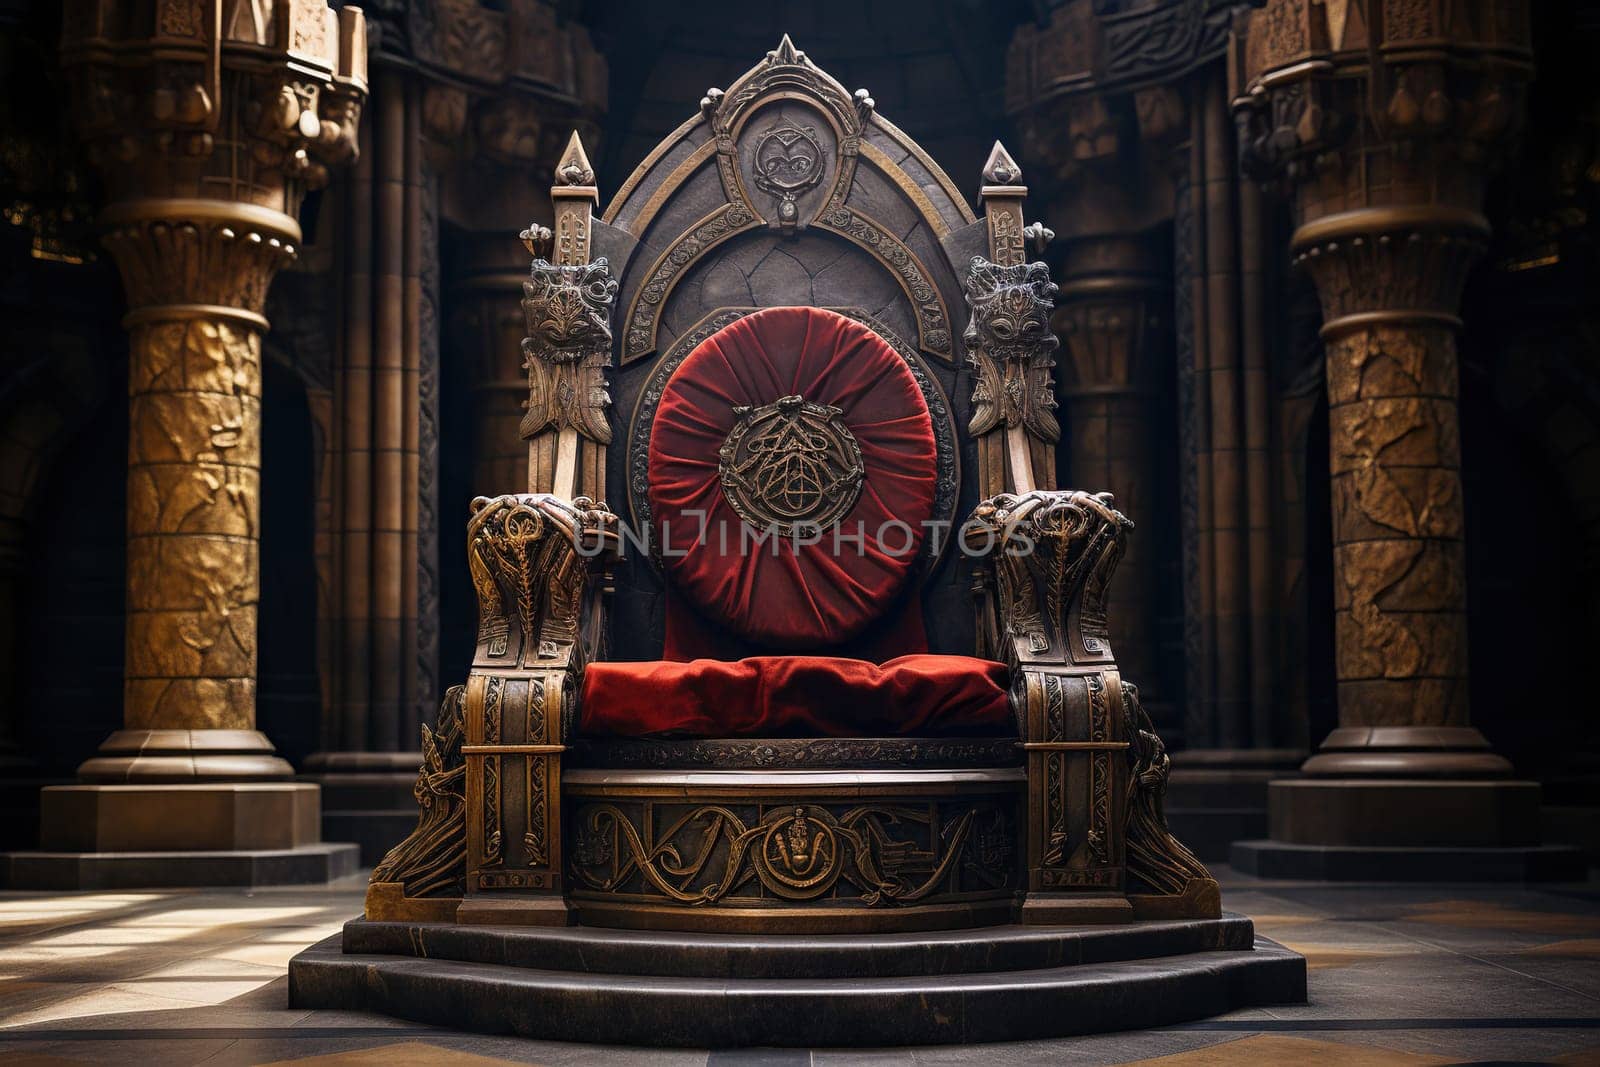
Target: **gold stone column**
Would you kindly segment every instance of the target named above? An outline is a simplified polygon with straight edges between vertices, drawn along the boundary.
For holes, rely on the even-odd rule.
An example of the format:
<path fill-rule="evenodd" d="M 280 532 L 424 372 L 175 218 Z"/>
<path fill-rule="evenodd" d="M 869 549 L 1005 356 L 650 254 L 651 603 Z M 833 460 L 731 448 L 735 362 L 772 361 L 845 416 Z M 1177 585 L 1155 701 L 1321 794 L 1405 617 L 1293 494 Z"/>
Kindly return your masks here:
<path fill-rule="evenodd" d="M 1392 1 L 1355 6 L 1275 0 L 1253 15 L 1235 50 L 1242 157 L 1251 174 L 1280 179 L 1294 198 L 1294 257 L 1313 277 L 1322 305 L 1330 426 L 1339 726 L 1304 766 L 1302 779 L 1272 783 L 1270 819 L 1273 841 L 1236 847 L 1235 861 L 1266 875 L 1462 878 L 1548 876 L 1566 861 L 1560 850 L 1538 848 L 1538 785 L 1508 780 L 1512 769 L 1471 724 L 1468 703 L 1467 599 L 1457 397 L 1459 304 L 1466 274 L 1490 232 L 1481 208 L 1486 171 L 1519 117 L 1521 86 L 1530 74 L 1526 4 L 1495 0 L 1453 7 Z"/>
<path fill-rule="evenodd" d="M 164 0 L 136 9 L 113 0 L 78 0 L 64 19 L 63 60 L 74 81 L 76 114 L 108 191 L 104 240 L 119 266 L 127 295 L 130 369 L 124 724 L 79 771 L 86 785 L 48 788 L 41 799 L 41 853 L 12 858 L 13 884 L 129 885 L 210 881 L 311 880 L 354 858 L 342 847 L 318 846 L 317 787 L 287 782 L 293 771 L 255 727 L 259 531 L 262 308 L 274 273 L 295 255 L 302 236 L 297 216 L 306 189 L 327 182 L 328 167 L 351 157 L 365 88 L 365 32 L 359 8 L 333 12 L 320 0 L 282 0 L 269 7 L 241 0 L 205 4 Z M 306 862 L 268 871 L 257 862 L 259 851 L 293 851 Z M 204 859 L 163 856 L 167 852 L 203 853 Z"/>
<path fill-rule="evenodd" d="M 259 312 L 268 280 L 301 239 L 295 220 L 270 208 L 197 199 L 149 199 L 114 203 L 102 213 L 107 243 L 121 269 L 129 302 L 130 416 L 124 725 L 79 772 L 86 781 L 285 778 L 292 772 L 254 727 L 257 632 L 261 402 L 260 347 L 266 321 Z"/>

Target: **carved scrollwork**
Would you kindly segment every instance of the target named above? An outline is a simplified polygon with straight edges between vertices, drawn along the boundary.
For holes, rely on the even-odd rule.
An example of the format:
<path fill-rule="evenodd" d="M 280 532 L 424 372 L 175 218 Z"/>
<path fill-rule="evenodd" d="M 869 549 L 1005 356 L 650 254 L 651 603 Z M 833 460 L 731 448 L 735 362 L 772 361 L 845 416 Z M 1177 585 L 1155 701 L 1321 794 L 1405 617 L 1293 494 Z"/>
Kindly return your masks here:
<path fill-rule="evenodd" d="M 422 763 L 413 792 L 420 808 L 418 824 L 409 836 L 386 854 L 372 872 L 372 883 L 401 883 L 406 898 L 460 897 L 464 889 L 466 846 L 462 705 L 463 686 L 454 686 L 444 696 L 436 727 L 421 726 Z"/>
<path fill-rule="evenodd" d="M 479 600 L 478 646 L 461 705 L 466 731 L 467 839 L 467 889 L 560 892 L 559 782 L 563 741 L 576 710 L 581 673 L 589 657 L 589 624 L 595 617 L 591 577 L 616 545 L 615 517 L 604 505 L 582 497 L 569 501 L 552 495 L 532 494 L 475 499 L 468 529 L 469 563 Z"/>
<path fill-rule="evenodd" d="M 1048 325 L 1057 289 L 1044 262 L 1036 262 L 1002 266 L 975 256 L 965 286 L 971 316 L 963 338 L 975 375 L 971 432 L 979 437 L 1001 427 L 1023 426 L 1035 439 L 1052 444 L 1060 438 L 1051 372 L 1054 365 L 1053 354 L 1059 343 Z M 1020 245 L 1023 237 L 1019 228 L 1015 238 Z"/>
<path fill-rule="evenodd" d="M 826 209 L 818 220 L 818 225 L 844 236 L 872 254 L 894 272 L 911 301 L 916 315 L 920 348 L 949 360 L 952 348 L 949 322 L 942 296 L 926 269 L 914 253 L 895 235 L 864 214 L 841 204 Z"/>
<path fill-rule="evenodd" d="M 1013 820 L 1006 806 L 990 799 L 959 804 L 845 806 L 801 801 L 758 810 L 748 805 L 682 805 L 594 803 L 578 809 L 571 865 L 575 882 L 593 892 L 681 905 L 741 904 L 772 897 L 798 902 L 830 897 L 870 907 L 914 903 L 938 897 L 1004 890 L 1015 884 Z"/>
<path fill-rule="evenodd" d="M 1194 881 L 1212 881 L 1212 876 L 1199 859 L 1170 833 L 1164 813 L 1164 801 L 1170 769 L 1170 758 L 1141 704 L 1136 684 L 1123 683 L 1122 692 L 1127 734 L 1131 743 L 1127 755 L 1130 768 L 1126 842 L 1128 879 L 1131 890 L 1146 888 L 1157 895 L 1183 895 Z"/>
<path fill-rule="evenodd" d="M 570 502 L 548 494 L 476 498 L 468 530 L 469 562 L 479 599 L 478 664 L 484 666 L 572 667 L 580 670 L 586 656 L 581 638 L 589 571 L 602 543 L 615 537 L 615 517 L 604 505 L 581 497 Z"/>
<path fill-rule="evenodd" d="M 982 551 L 987 559 L 998 594 L 998 630 L 1011 640 L 1003 650 L 1012 661 L 1105 662 L 1110 656 L 1105 604 L 1106 589 L 1134 524 L 1114 508 L 1110 493 L 1038 490 L 1024 494 L 1000 494 L 978 505 L 964 532 L 969 547 Z"/>
<path fill-rule="evenodd" d="M 522 438 L 529 439 L 544 431 L 572 427 L 599 444 L 609 443 L 612 431 L 605 412 L 611 401 L 603 378 L 611 347 L 610 315 L 618 284 L 611 276 L 608 261 L 603 257 L 591 263 L 558 266 L 541 259 L 534 260 L 524 288 L 523 306 L 528 334 L 522 344 L 529 384 L 528 408 L 519 428 Z"/>
<path fill-rule="evenodd" d="M 980 504 L 962 532 L 968 549 L 984 555 L 986 571 L 983 587 L 995 593 L 983 631 L 997 635 L 989 653 L 1009 660 L 1014 672 L 1012 696 L 1026 750 L 1032 802 L 1029 807 L 1030 891 L 1115 890 L 1124 886 L 1124 804 L 1128 788 L 1127 737 L 1119 702 L 1125 692 L 1107 639 L 1105 602 L 1108 585 L 1133 524 L 1112 506 L 1111 495 L 1072 491 L 1034 491 L 1021 494 L 999 494 Z"/>
<path fill-rule="evenodd" d="M 643 284 L 633 299 L 628 318 L 628 331 L 624 339 L 622 362 L 626 363 L 654 352 L 658 321 L 665 299 L 680 275 L 706 251 L 738 233 L 757 225 L 756 215 L 742 202 L 725 204 L 676 240 L 653 264 Z"/>

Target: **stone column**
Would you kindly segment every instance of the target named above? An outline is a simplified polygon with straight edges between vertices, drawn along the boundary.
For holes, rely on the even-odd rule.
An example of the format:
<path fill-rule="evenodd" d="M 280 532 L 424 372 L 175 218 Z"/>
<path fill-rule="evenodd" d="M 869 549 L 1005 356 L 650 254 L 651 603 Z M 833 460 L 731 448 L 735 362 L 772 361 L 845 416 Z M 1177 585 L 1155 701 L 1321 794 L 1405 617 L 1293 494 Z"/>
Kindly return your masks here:
<path fill-rule="evenodd" d="M 1313 277 L 1322 303 L 1330 425 L 1339 726 L 1304 765 L 1302 779 L 1272 783 L 1270 815 L 1272 841 L 1236 845 L 1234 862 L 1265 875 L 1451 879 L 1581 874 L 1577 852 L 1538 848 L 1538 785 L 1509 779 L 1512 769 L 1470 723 L 1456 341 L 1462 285 L 1490 230 L 1480 210 L 1487 167 L 1518 117 L 1521 86 L 1530 73 L 1525 5 L 1504 0 L 1482 15 L 1394 2 L 1370 4 L 1362 26 L 1341 7 L 1275 0 L 1254 16 L 1236 54 L 1247 80 L 1235 102 L 1246 168 L 1284 181 L 1294 198 L 1294 257 Z"/>
<path fill-rule="evenodd" d="M 521 344 L 527 329 L 521 304 L 528 254 L 514 232 L 476 233 L 462 240 L 463 252 L 453 273 L 451 336 L 459 356 L 470 366 L 472 430 L 472 491 L 483 496 L 522 491 L 528 480 L 528 448 L 518 433 L 529 391 Z"/>
<path fill-rule="evenodd" d="M 1152 392 L 1160 383 L 1159 342 L 1171 297 L 1169 281 L 1148 241 L 1135 235 L 1085 237 L 1067 243 L 1053 327 L 1063 343 L 1057 362 L 1057 390 L 1062 399 L 1070 439 L 1063 485 L 1112 489 L 1120 511 L 1153 522 L 1160 511 L 1155 492 Z M 1154 564 L 1148 535 L 1130 537 L 1120 572 L 1107 597 L 1108 622 L 1120 669 L 1133 681 L 1158 679 Z"/>
<path fill-rule="evenodd" d="M 76 82 L 75 106 L 110 195 L 100 220 L 127 290 L 130 360 L 130 416 L 124 724 L 79 771 L 85 785 L 48 788 L 41 798 L 41 853 L 11 858 L 12 885 L 112 885 L 321 880 L 353 863 L 353 848 L 319 845 L 317 787 L 289 782 L 292 770 L 255 726 L 261 401 L 260 360 L 265 294 L 277 269 L 295 256 L 302 235 L 296 216 L 306 188 L 326 182 L 329 166 L 351 156 L 365 88 L 365 34 L 360 10 L 330 11 L 321 0 L 289 0 L 264 19 L 258 5 L 236 0 L 213 7 L 163 0 L 134 15 L 114 0 L 79 0 L 64 22 L 63 60 Z M 260 850 L 290 852 L 274 871 L 262 867 Z"/>
<path fill-rule="evenodd" d="M 1173 346 L 1154 349 L 1163 364 L 1150 380 L 1176 411 L 1176 427 L 1156 418 L 1172 410 L 1165 403 L 1145 405 L 1146 449 L 1158 460 L 1176 443 L 1176 493 L 1133 501 L 1122 484 L 1108 485 L 1137 527 L 1128 543 L 1143 561 L 1118 572 L 1119 603 L 1109 613 L 1114 632 L 1146 582 L 1149 610 L 1173 615 L 1114 643 L 1127 676 L 1140 682 L 1142 702 L 1175 754 L 1166 812 L 1174 831 L 1203 858 L 1224 859 L 1232 839 L 1265 831 L 1268 780 L 1282 769 L 1298 765 L 1305 752 L 1273 749 L 1298 733 L 1282 719 L 1283 659 L 1274 653 L 1279 583 L 1272 567 L 1273 545 L 1281 536 L 1267 449 L 1273 436 L 1261 263 L 1250 244 L 1262 226 L 1256 198 L 1239 183 L 1222 53 L 1233 11 L 1224 5 L 1154 4 L 1133 13 L 1084 2 L 1058 5 L 1045 23 L 1018 28 L 1008 58 L 1008 102 L 1022 134 L 1022 160 L 1031 168 L 1041 159 L 1059 180 L 1047 220 L 1071 249 L 1074 241 L 1153 236 L 1171 222 L 1170 312 Z M 1062 374 L 1067 463 L 1094 441 L 1080 439 Z M 1176 528 L 1181 552 L 1167 562 L 1157 559 L 1155 533 Z M 1116 47 L 1136 38 L 1168 43 L 1156 50 Z M 1181 606 L 1154 594 L 1181 582 Z"/>
<path fill-rule="evenodd" d="M 327 621 L 336 655 L 324 718 L 323 749 L 306 760 L 307 773 L 324 788 L 324 834 L 361 843 L 363 864 L 375 864 L 414 827 L 418 726 L 434 719 L 444 687 L 439 676 L 439 581 L 465 576 L 459 555 L 440 560 L 440 524 L 465 524 L 472 494 L 520 491 L 526 483 L 526 447 L 517 433 L 528 386 L 521 366 L 521 288 L 528 260 L 516 235 L 540 209 L 548 216 L 548 173 L 575 121 L 590 121 L 603 97 L 606 70 L 583 30 L 542 0 L 508 0 L 505 4 L 434 4 L 432 32 L 418 35 L 403 5 L 372 15 L 382 25 L 362 157 L 344 203 L 342 338 L 335 399 L 342 419 L 334 541 L 337 578 Z M 440 377 L 448 386 L 472 390 L 475 483 L 452 497 L 439 482 Z"/>
<path fill-rule="evenodd" d="M 1060 485 L 1114 493 L 1118 509 L 1134 521 L 1137 530 L 1129 540 L 1131 565 L 1120 569 L 1107 610 L 1113 645 L 1125 677 L 1140 684 L 1142 701 L 1163 732 L 1172 728 L 1177 706 L 1176 670 L 1162 667 L 1157 629 L 1157 556 L 1154 532 L 1176 510 L 1156 492 L 1155 450 L 1166 435 L 1155 418 L 1154 395 L 1170 373 L 1170 353 L 1160 340 L 1170 318 L 1171 274 L 1153 237 L 1173 211 L 1173 185 L 1165 161 L 1189 125 L 1183 96 L 1166 88 L 1098 90 L 1091 79 L 1073 82 L 1073 91 L 1038 82 L 1046 54 L 1055 59 L 1082 30 L 1070 21 L 1054 24 L 1046 36 L 1020 29 L 1012 47 L 1034 49 L 1037 62 L 1015 64 L 1007 74 L 1026 160 L 1040 162 L 1047 177 L 1045 218 L 1064 253 L 1056 271 L 1060 294 L 1052 324 L 1061 341 L 1056 378 L 1063 434 Z"/>
<path fill-rule="evenodd" d="M 375 864 L 413 826 L 418 727 L 432 717 L 437 702 L 434 654 L 423 634 L 437 634 L 436 600 L 431 600 L 424 625 L 423 585 L 437 577 L 437 561 L 425 557 L 422 517 L 437 504 L 431 497 L 433 457 L 424 453 L 423 430 L 434 426 L 432 370 L 437 364 L 437 333 L 432 286 L 437 277 L 436 193 L 425 172 L 421 84 L 400 66 L 386 61 L 374 71 L 368 121 L 361 138 L 361 156 L 341 205 L 340 267 L 343 285 L 334 405 L 339 412 L 332 536 L 334 583 L 327 626 L 334 655 L 322 733 L 324 747 L 306 760 L 307 777 L 323 788 L 323 833 L 360 844 L 363 865 Z"/>

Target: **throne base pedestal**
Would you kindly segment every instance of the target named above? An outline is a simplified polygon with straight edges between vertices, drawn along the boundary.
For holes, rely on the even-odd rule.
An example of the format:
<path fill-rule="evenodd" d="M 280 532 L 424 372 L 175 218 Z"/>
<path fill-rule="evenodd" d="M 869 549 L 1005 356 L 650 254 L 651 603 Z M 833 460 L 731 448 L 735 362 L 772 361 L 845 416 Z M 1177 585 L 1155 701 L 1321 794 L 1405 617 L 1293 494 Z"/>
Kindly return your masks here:
<path fill-rule="evenodd" d="M 298 954 L 289 964 L 291 1006 L 372 1011 L 425 1023 L 544 1039 L 705 1048 L 748 1046 L 844 1047 L 1021 1040 L 1173 1024 L 1245 1007 L 1305 1001 L 1305 958 L 1255 934 L 1250 919 L 1226 914 L 1220 919 L 1074 927 L 1003 926 L 939 933 L 779 936 L 595 929 L 538 929 L 354 920 L 337 936 Z"/>

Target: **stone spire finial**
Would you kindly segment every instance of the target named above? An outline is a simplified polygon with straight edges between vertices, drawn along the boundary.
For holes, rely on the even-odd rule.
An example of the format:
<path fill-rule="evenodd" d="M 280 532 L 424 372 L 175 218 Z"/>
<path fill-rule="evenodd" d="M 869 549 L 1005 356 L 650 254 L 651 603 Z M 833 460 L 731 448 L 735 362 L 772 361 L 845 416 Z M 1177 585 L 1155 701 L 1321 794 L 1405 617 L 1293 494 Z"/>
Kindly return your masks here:
<path fill-rule="evenodd" d="M 578 132 L 574 130 L 564 151 L 555 169 L 555 180 L 557 185 L 574 186 L 589 186 L 594 184 L 595 175 Z"/>
<path fill-rule="evenodd" d="M 803 64 L 806 60 L 805 53 L 797 49 L 789 35 L 785 33 L 776 49 L 768 54 L 768 60 L 776 64 L 793 65 Z"/>
<path fill-rule="evenodd" d="M 982 177 L 986 185 L 1008 186 L 1020 184 L 1022 177 L 1022 170 L 999 140 L 994 143 L 990 154 L 982 170 Z"/>

